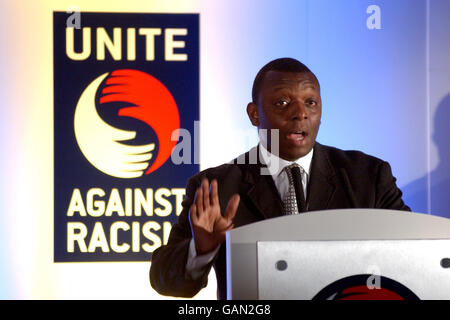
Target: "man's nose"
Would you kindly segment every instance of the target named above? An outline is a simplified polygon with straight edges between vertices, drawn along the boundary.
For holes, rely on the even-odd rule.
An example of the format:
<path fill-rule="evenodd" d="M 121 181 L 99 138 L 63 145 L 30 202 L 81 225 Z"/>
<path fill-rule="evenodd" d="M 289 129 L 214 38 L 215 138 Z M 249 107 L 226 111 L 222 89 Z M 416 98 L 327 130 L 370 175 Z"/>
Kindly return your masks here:
<path fill-rule="evenodd" d="M 300 120 L 307 119 L 308 117 L 307 109 L 305 104 L 304 103 L 300 101 L 296 101 L 295 103 L 291 103 L 291 107 L 290 114 L 291 119 L 296 120 Z"/>

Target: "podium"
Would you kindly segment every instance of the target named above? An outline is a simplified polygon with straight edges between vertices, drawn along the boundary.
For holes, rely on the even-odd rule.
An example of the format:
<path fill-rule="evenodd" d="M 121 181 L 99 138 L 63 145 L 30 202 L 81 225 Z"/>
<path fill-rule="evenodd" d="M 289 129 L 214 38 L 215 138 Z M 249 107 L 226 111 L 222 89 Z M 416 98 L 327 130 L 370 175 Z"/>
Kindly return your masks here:
<path fill-rule="evenodd" d="M 430 215 L 391 210 L 371 209 L 341 209 L 309 212 L 297 215 L 278 217 L 243 226 L 227 232 L 226 239 L 227 271 L 227 299 L 259 299 L 327 299 L 331 300 L 348 299 L 450 299 L 450 219 Z"/>

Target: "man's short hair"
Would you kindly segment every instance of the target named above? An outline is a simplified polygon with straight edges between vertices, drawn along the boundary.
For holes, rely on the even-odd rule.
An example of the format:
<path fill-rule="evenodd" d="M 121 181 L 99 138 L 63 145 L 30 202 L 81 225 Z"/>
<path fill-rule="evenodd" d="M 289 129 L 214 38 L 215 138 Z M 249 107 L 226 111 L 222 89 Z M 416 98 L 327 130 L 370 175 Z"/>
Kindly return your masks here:
<path fill-rule="evenodd" d="M 311 70 L 298 60 L 291 58 L 279 58 L 268 63 L 260 69 L 254 80 L 252 90 L 252 99 L 255 104 L 257 101 L 261 85 L 267 72 L 272 71 L 288 72 L 301 73 L 308 73 L 312 74 L 320 87 L 319 82 L 317 78 Z"/>

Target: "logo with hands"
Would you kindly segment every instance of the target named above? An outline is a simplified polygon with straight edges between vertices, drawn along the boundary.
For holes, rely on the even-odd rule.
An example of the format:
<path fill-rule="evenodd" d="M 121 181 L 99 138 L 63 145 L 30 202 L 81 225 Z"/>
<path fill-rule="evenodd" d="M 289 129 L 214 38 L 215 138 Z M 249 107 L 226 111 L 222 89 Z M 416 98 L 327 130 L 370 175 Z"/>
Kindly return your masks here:
<path fill-rule="evenodd" d="M 179 112 L 174 99 L 168 89 L 157 79 L 146 73 L 136 70 L 124 69 L 102 74 L 89 84 L 80 96 L 75 112 L 74 121 L 74 130 L 77 143 L 86 159 L 97 169 L 108 175 L 119 178 L 136 178 L 154 171 L 166 162 L 175 146 L 178 137 L 171 137 L 173 132 L 180 127 Z M 155 142 L 138 145 L 129 144 L 136 138 L 136 131 L 119 129 L 106 122 L 99 114 L 96 107 L 98 101 L 99 107 L 106 108 L 110 107 L 109 103 L 118 102 L 123 103 L 127 106 L 119 108 L 118 117 L 129 117 L 140 120 L 153 129 L 158 139 L 158 154 L 154 157 Z M 151 158 L 156 158 L 150 167 Z M 103 89 L 99 89 L 103 84 Z"/>

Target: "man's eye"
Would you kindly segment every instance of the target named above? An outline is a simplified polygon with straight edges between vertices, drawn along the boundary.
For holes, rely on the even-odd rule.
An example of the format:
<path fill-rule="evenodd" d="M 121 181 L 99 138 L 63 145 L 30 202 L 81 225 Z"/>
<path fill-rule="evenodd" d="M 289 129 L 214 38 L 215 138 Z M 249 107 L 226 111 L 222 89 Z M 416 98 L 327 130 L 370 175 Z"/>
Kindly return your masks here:
<path fill-rule="evenodd" d="M 314 100 L 308 100 L 306 103 L 307 105 L 311 107 L 315 107 L 317 104 L 318 103 Z"/>
<path fill-rule="evenodd" d="M 276 102 L 275 105 L 279 107 L 284 107 L 288 105 L 288 101 L 284 100 L 280 100 Z"/>

